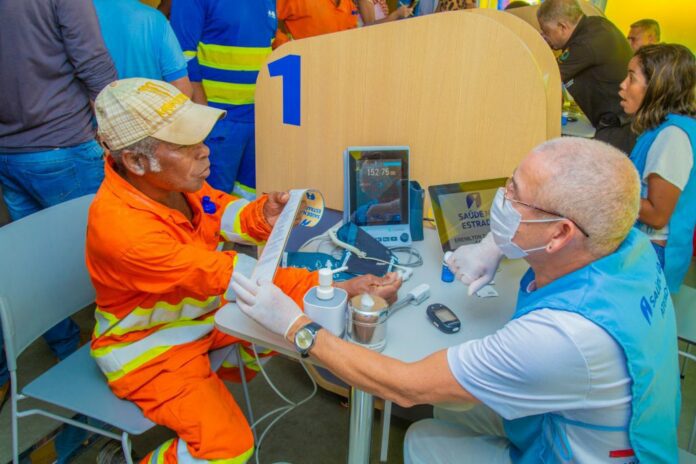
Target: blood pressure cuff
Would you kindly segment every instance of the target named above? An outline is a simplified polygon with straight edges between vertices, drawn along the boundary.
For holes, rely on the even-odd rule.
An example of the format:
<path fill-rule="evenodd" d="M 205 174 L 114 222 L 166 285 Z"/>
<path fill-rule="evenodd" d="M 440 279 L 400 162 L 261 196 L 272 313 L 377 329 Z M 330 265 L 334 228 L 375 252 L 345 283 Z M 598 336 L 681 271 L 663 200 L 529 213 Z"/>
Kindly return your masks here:
<path fill-rule="evenodd" d="M 382 244 L 354 223 L 350 222 L 340 227 L 337 231 L 337 236 L 339 240 L 355 247 L 359 250 L 365 252 L 367 257 L 375 259 L 362 259 L 353 253 L 349 253 L 348 259 L 344 263 L 348 268 L 348 273 L 356 275 L 372 274 L 378 276 L 383 276 L 390 271 L 391 266 L 386 263 L 391 263 L 395 261 L 389 249 Z M 374 261 L 376 259 L 384 262 Z"/>
<path fill-rule="evenodd" d="M 284 252 L 282 263 L 283 267 L 298 267 L 312 271 L 329 266 L 334 269 L 344 266 L 349 268 L 345 271 L 334 275 L 334 281 L 343 281 L 359 275 L 372 274 L 381 277 L 391 270 L 389 263 L 395 261 L 389 250 L 382 244 L 353 223 L 347 223 L 337 230 L 338 239 L 367 253 L 367 256 L 388 262 L 379 262 L 372 259 L 363 259 L 345 249 L 339 259 L 325 253 L 315 252 Z"/>

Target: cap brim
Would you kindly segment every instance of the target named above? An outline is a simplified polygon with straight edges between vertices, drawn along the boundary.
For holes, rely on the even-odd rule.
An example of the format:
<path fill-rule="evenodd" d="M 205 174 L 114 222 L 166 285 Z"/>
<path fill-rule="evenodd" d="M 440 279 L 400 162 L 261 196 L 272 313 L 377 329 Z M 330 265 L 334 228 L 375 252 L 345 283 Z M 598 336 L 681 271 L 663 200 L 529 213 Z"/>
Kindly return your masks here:
<path fill-rule="evenodd" d="M 203 141 L 211 131 L 217 121 L 224 116 L 226 112 L 220 109 L 198 104 L 188 101 L 184 108 L 181 108 L 179 116 L 171 123 L 161 128 L 150 136 L 153 138 L 178 145 L 194 145 Z"/>

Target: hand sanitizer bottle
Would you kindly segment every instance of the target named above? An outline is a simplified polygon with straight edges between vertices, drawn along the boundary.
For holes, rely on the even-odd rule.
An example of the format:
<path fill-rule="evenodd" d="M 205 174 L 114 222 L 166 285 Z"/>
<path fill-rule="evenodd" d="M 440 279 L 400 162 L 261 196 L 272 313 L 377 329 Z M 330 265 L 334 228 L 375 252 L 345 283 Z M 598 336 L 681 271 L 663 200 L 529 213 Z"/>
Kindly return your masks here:
<path fill-rule="evenodd" d="M 346 323 L 346 314 L 347 294 L 345 290 L 333 287 L 333 271 L 328 267 L 319 270 L 319 285 L 310 289 L 305 295 L 303 300 L 304 304 L 304 311 L 307 316 L 334 334 L 339 337 L 343 337 Z"/>

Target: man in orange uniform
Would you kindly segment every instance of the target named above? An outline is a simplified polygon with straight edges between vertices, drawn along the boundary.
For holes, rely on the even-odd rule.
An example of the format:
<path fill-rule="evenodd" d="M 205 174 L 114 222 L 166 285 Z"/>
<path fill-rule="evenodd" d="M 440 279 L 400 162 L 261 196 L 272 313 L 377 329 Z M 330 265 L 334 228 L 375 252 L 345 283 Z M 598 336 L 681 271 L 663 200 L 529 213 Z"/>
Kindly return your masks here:
<path fill-rule="evenodd" d="M 357 7 L 353 0 L 277 0 L 276 7 L 279 24 L 273 46 L 275 48 L 289 41 L 356 28 L 358 15 Z"/>
<path fill-rule="evenodd" d="M 249 202 L 211 188 L 204 180 L 209 173 L 209 150 L 202 142 L 225 111 L 193 103 L 173 86 L 163 82 L 137 78 L 113 82 L 97 96 L 95 107 L 101 140 L 108 153 L 104 181 L 90 209 L 87 238 L 87 264 L 97 293 L 96 324 L 91 347 L 93 356 L 117 396 L 135 402 L 148 418 L 177 432 L 178 437 L 168 441 L 149 454 L 143 462 L 187 462 L 194 458 L 204 460 L 221 460 L 231 464 L 246 462 L 254 450 L 253 436 L 244 416 L 218 375 L 211 371 L 207 351 L 240 342 L 215 330 L 212 321 L 225 296 L 232 297 L 228 289 L 233 271 L 250 275 L 254 260 L 231 251 L 218 251 L 218 243 L 223 240 L 259 244 L 266 240 L 289 195 L 274 192 Z M 317 283 L 316 274 L 301 269 L 279 269 L 274 282 L 299 304 L 305 292 Z M 400 283 L 392 277 L 381 279 L 371 276 L 346 283 L 348 294 L 363 291 L 365 286 L 387 284 L 374 288 L 393 297 Z M 222 368 L 221 376 L 238 373 Z M 254 360 L 247 350 L 245 360 Z"/>

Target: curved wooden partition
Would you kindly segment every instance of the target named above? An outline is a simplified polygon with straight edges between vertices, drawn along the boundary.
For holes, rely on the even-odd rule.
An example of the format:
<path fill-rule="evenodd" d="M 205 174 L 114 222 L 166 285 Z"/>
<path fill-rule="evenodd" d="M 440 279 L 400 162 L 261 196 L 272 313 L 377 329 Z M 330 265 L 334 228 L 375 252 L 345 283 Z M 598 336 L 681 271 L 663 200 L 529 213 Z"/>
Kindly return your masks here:
<path fill-rule="evenodd" d="M 514 33 L 518 35 L 530 50 L 540 68 L 546 89 L 547 105 L 547 139 L 561 136 L 561 114 L 562 110 L 560 102 L 562 98 L 560 73 L 556 59 L 550 48 L 538 31 L 533 28 L 525 21 L 506 12 L 490 9 L 473 9 L 465 11 L 486 16 L 506 26 Z"/>
<path fill-rule="evenodd" d="M 549 107 L 560 107 L 560 93 L 552 103 L 545 86 L 544 69 L 531 49 L 510 26 L 487 16 L 459 11 L 438 14 L 291 42 L 275 50 L 269 58 L 270 64 L 288 55 L 299 55 L 301 60 L 300 103 L 301 126 L 283 124 L 283 77 L 270 77 L 267 65 L 259 73 L 256 94 L 257 191 L 312 187 L 321 190 L 329 207 L 343 209 L 343 179 L 342 154 L 346 147 L 358 145 L 408 145 L 411 149 L 411 177 L 424 186 L 508 176 L 530 149 L 548 138 L 548 118 L 559 121 L 558 113 Z"/>

